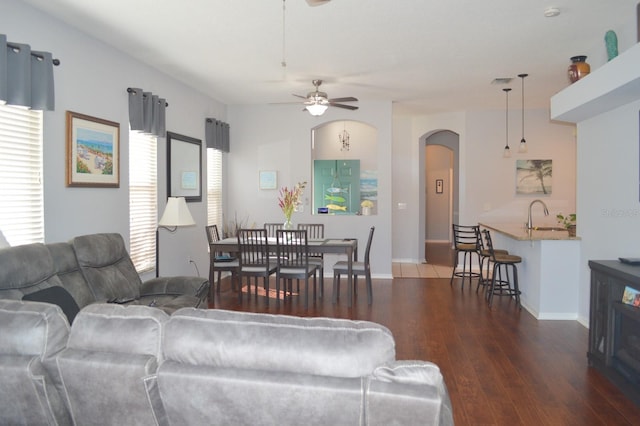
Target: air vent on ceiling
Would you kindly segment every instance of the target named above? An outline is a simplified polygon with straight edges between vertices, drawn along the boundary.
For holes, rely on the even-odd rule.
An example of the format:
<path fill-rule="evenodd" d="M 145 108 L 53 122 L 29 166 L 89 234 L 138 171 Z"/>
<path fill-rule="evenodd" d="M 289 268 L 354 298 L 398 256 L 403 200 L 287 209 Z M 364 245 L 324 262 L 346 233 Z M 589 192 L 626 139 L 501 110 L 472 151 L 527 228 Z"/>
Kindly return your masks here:
<path fill-rule="evenodd" d="M 512 78 L 502 77 L 504 78 L 495 78 L 492 82 L 491 84 L 497 85 L 501 85 L 508 84 L 512 81 Z"/>

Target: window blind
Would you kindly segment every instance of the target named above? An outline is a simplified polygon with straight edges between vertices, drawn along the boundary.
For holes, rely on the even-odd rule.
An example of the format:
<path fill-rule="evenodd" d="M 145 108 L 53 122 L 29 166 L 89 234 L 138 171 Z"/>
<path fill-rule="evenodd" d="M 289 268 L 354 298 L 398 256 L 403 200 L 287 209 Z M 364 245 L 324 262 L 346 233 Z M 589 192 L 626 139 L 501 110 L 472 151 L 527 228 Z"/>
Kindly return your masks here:
<path fill-rule="evenodd" d="M 40 242 L 44 242 L 44 210 L 42 173 L 43 169 L 42 148 L 42 111 L 30 110 L 23 108 L 4 105 L 0 106 L 0 227 L 8 242 L 12 245 L 19 245 Z"/>
<path fill-rule="evenodd" d="M 222 151 L 211 148 L 207 148 L 207 207 L 208 225 L 217 225 L 221 233 L 223 229 L 222 196 Z"/>
<path fill-rule="evenodd" d="M 155 255 L 156 249 L 155 234 L 158 220 L 157 205 L 157 137 L 132 130 L 129 130 L 129 177 L 130 255 L 136 269 L 139 273 L 155 269 Z"/>

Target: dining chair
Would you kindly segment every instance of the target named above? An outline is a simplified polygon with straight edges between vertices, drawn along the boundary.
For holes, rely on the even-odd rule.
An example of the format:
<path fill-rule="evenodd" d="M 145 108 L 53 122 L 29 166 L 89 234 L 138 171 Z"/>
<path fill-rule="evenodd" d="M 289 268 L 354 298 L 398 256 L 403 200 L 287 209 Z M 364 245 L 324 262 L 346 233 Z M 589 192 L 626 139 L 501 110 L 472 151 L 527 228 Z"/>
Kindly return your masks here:
<path fill-rule="evenodd" d="M 255 292 L 257 298 L 258 292 L 258 278 L 263 277 L 263 285 L 266 296 L 266 303 L 268 306 L 269 300 L 269 278 L 277 269 L 277 263 L 270 256 L 270 248 L 266 229 L 240 229 L 237 234 L 239 253 L 239 271 L 241 286 L 243 277 L 248 277 L 247 287 L 249 298 L 251 294 L 251 277 L 255 277 Z M 242 286 L 239 292 L 239 300 L 242 301 Z"/>
<path fill-rule="evenodd" d="M 470 226 L 453 224 L 452 227 L 454 242 L 454 261 L 450 283 L 451 286 L 455 277 L 462 278 L 461 285 L 463 289 L 465 279 L 469 280 L 469 287 L 473 278 L 481 279 L 481 274 L 472 270 L 472 260 L 474 253 L 477 257 L 479 265 L 480 263 L 481 240 L 479 225 L 474 225 Z M 457 271 L 459 254 L 463 253 L 462 271 Z"/>
<path fill-rule="evenodd" d="M 373 300 L 370 264 L 370 251 L 375 228 L 373 225 L 370 229 L 363 262 L 353 262 L 352 268 L 353 280 L 353 294 L 356 295 L 357 281 L 357 275 L 365 275 L 366 286 L 367 292 L 368 304 L 371 305 Z M 348 274 L 348 261 L 340 261 L 333 265 L 333 303 L 337 302 L 340 291 L 340 278 L 341 274 Z M 352 306 L 352 289 L 349 289 L 349 306 Z"/>
<path fill-rule="evenodd" d="M 205 227 L 209 244 L 210 264 L 209 274 L 210 290 L 210 300 L 213 300 L 214 292 L 214 286 L 216 288 L 215 292 L 220 293 L 221 283 L 221 276 L 222 272 L 231 272 L 232 290 L 236 290 L 240 267 L 238 259 L 222 252 L 215 250 L 213 245 L 211 244 L 220 240 L 220 235 L 216 224 Z M 217 271 L 217 288 L 214 278 Z M 240 291 L 239 287 L 237 290 Z"/>
<path fill-rule="evenodd" d="M 283 228 L 283 223 L 264 223 L 263 227 L 267 232 L 267 237 L 271 238 L 275 238 L 276 236 L 276 231 Z"/>
<path fill-rule="evenodd" d="M 307 230 L 307 239 L 325 239 L 324 228 L 324 224 L 314 223 L 301 223 L 296 227 L 300 230 Z M 310 262 L 318 265 L 320 274 L 321 289 L 320 294 L 320 299 L 324 296 L 323 292 L 324 284 L 324 255 L 321 253 L 315 254 L 311 253 L 309 257 Z"/>
<path fill-rule="evenodd" d="M 305 308 L 308 308 L 309 290 L 309 278 L 313 275 L 313 285 L 314 301 L 316 300 L 317 292 L 317 272 L 320 266 L 310 261 L 309 249 L 306 230 L 287 230 L 281 229 L 276 231 L 276 244 L 277 260 L 276 283 L 277 303 L 279 303 L 280 281 L 285 279 L 284 292 L 284 297 L 286 297 L 287 287 L 292 294 L 292 279 L 300 280 L 304 279 L 305 283 Z M 323 283 L 321 281 L 320 285 L 322 294 Z"/>

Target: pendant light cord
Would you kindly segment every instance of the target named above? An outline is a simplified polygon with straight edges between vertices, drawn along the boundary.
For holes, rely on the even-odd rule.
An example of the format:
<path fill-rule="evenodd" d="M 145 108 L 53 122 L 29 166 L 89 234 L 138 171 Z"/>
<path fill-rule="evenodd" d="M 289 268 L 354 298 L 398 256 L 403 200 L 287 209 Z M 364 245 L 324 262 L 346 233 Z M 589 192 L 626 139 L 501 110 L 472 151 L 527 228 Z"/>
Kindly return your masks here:
<path fill-rule="evenodd" d="M 524 115 L 525 117 L 524 108 L 524 101 L 525 95 L 524 82 L 524 78 L 528 76 L 528 74 L 519 74 L 518 76 L 521 78 L 522 82 L 522 136 L 521 143 L 526 143 L 525 137 L 524 124 L 525 126 Z"/>
<path fill-rule="evenodd" d="M 504 88 L 503 90 L 505 93 L 505 122 L 506 134 L 505 139 L 506 137 L 506 142 L 503 154 L 503 157 L 507 158 L 511 156 L 510 151 L 508 140 L 508 136 L 509 132 L 508 133 L 509 126 L 508 119 L 509 113 L 508 115 L 509 110 L 508 107 L 508 93 L 513 89 L 509 88 Z"/>
<path fill-rule="evenodd" d="M 522 115 L 522 138 L 519 145 L 518 152 L 522 153 L 526 153 L 528 150 L 525 137 L 525 100 L 524 79 L 529 75 L 524 73 L 518 75 L 522 81 L 522 107 L 521 111 Z"/>

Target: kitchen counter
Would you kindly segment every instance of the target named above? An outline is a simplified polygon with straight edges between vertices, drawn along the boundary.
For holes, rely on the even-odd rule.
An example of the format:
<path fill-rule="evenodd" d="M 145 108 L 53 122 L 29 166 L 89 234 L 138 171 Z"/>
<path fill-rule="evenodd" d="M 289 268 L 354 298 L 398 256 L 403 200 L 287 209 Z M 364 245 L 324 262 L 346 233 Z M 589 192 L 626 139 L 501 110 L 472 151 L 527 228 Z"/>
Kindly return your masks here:
<path fill-rule="evenodd" d="M 510 254 L 519 255 L 523 261 L 517 265 L 522 306 L 539 320 L 578 320 L 580 248 L 580 237 L 569 237 L 567 230 L 526 230 L 524 222 L 520 225 L 514 223 L 508 224 L 504 223 L 498 224 L 480 223 L 481 228 L 490 229 L 494 247 L 508 250 Z"/>
<path fill-rule="evenodd" d="M 580 240 L 580 237 L 571 237 L 568 235 L 568 231 L 561 227 L 556 226 L 542 225 L 539 227 L 535 227 L 531 230 L 526 230 L 524 222 L 522 225 L 511 223 L 501 223 L 495 224 L 479 223 L 480 226 L 505 235 L 516 240 L 526 241 L 537 240 Z"/>

